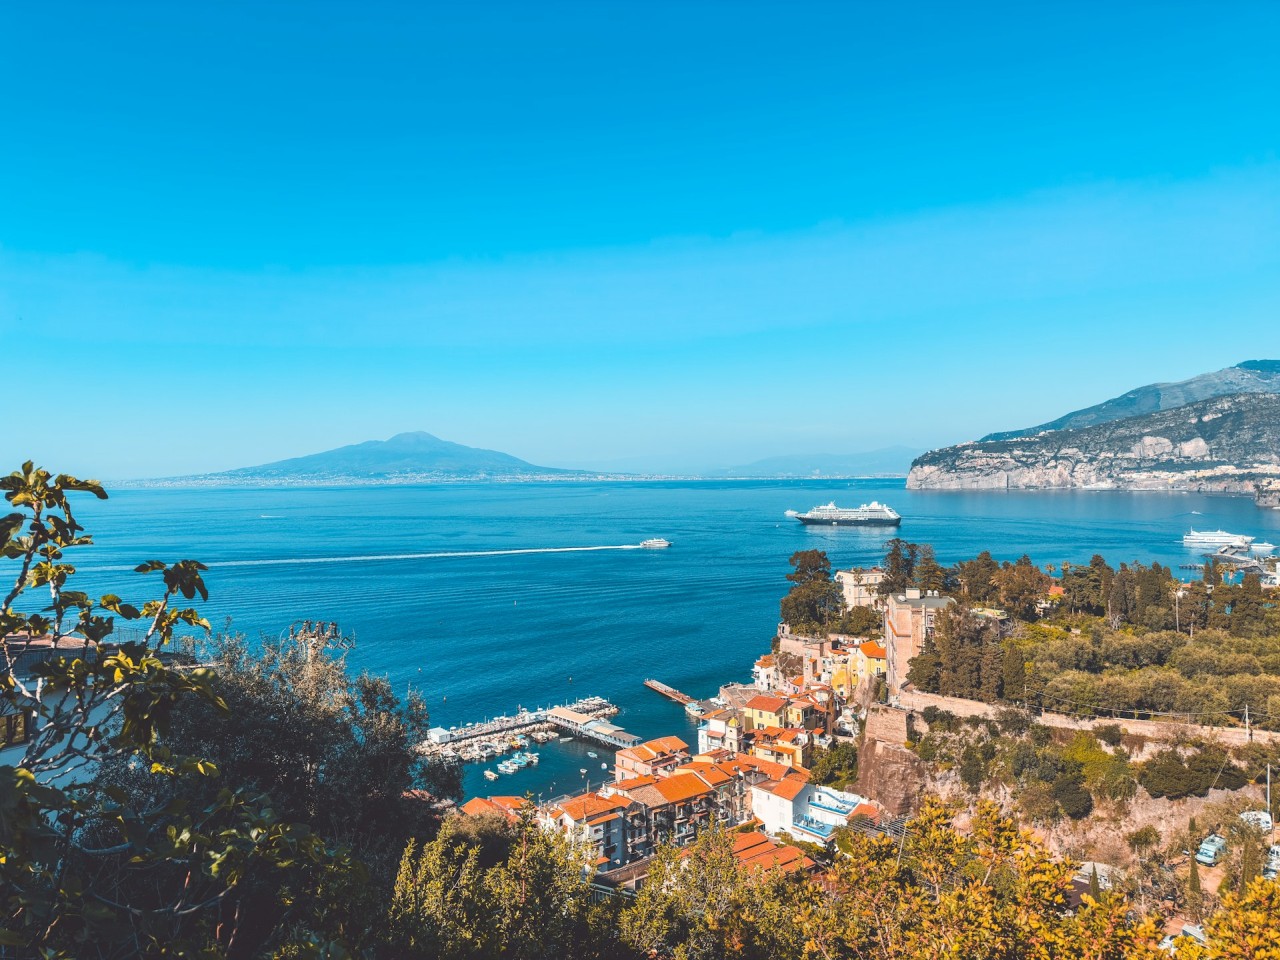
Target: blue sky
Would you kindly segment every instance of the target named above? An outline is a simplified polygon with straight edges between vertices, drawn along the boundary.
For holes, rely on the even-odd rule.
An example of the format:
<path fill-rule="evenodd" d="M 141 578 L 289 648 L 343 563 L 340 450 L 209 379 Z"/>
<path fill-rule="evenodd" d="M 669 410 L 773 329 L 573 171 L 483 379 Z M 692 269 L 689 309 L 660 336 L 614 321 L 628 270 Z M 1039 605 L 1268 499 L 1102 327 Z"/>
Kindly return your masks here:
<path fill-rule="evenodd" d="M 1278 4 L 1171 4 L 84 4 L 51 3 L 0 8 L 0 330 L 9 384 L 0 455 L 114 478 L 228 469 L 416 428 L 549 464 L 650 464 L 654 469 L 723 466 L 777 454 L 938 445 L 1047 419 L 1151 381 L 1177 379 L 1258 356 L 1280 356 L 1280 64 Z"/>

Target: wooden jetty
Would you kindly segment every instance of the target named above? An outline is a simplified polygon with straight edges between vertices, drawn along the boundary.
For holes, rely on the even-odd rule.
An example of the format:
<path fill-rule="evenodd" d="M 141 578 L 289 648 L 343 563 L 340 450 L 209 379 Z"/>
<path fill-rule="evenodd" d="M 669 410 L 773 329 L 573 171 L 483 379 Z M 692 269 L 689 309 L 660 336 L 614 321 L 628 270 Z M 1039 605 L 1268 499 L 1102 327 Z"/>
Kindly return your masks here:
<path fill-rule="evenodd" d="M 647 679 L 643 681 L 645 686 L 683 705 L 693 702 L 695 698 L 681 692 L 659 681 L 652 679 Z"/>

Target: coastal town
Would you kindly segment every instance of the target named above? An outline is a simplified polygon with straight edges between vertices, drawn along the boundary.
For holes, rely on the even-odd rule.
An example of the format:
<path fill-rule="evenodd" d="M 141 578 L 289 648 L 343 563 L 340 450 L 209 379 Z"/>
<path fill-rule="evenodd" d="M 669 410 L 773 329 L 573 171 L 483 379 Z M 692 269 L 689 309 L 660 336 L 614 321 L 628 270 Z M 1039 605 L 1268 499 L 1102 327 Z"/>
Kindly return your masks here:
<path fill-rule="evenodd" d="M 526 795 L 473 796 L 457 809 L 462 816 L 516 818 L 531 804 L 538 824 L 591 850 L 595 888 L 631 896 L 642 886 L 656 851 L 665 844 L 684 848 L 713 826 L 734 831 L 734 854 L 743 868 L 769 867 L 820 875 L 832 858 L 841 856 L 839 839 L 848 831 L 900 839 L 920 801 L 922 783 L 890 798 L 868 774 L 872 755 L 900 754 L 920 766 L 911 749 L 928 716 L 957 710 L 978 719 L 996 716 L 986 704 L 919 691 L 909 679 L 910 665 L 936 636 L 940 618 L 957 608 L 955 598 L 916 587 L 885 593 L 885 570 L 879 567 L 834 571 L 844 608 L 868 611 L 877 627 L 857 636 L 835 632 L 807 636 L 781 621 L 769 650 L 753 662 L 751 684 L 728 683 L 711 700 L 699 702 L 655 680 L 646 684 L 681 703 L 698 720 L 696 743 L 672 734 L 617 748 L 609 780 L 596 788 L 539 802 Z M 811 771 L 817 757 L 842 745 L 862 749 L 866 793 L 815 781 Z M 1116 866 L 1092 860 L 1078 863 L 1074 883 L 1077 896 L 1120 881 Z M 1209 831 L 1190 859 L 1215 883 L 1228 841 Z M 1166 937 L 1204 938 L 1197 918 L 1168 905 L 1165 912 Z M 1015 621 L 1004 609 L 974 605 L 968 610 L 998 635 L 1011 629 Z M 1049 581 L 1035 605 L 1048 615 L 1065 598 L 1062 584 Z M 1101 722 L 1045 713 L 1040 722 L 1065 729 L 1091 729 Z M 1270 879 L 1280 875 L 1280 843 L 1264 850 L 1259 872 Z M 1270 838 L 1274 826 L 1269 811 L 1255 810 L 1242 814 L 1242 820 Z M 1115 720 L 1138 734 L 1158 734 L 1156 718 Z M 1248 730 L 1247 739 L 1280 744 L 1280 733 Z M 1240 736 L 1238 727 L 1212 730 L 1214 736 Z M 1179 732 L 1204 730 L 1184 725 Z"/>

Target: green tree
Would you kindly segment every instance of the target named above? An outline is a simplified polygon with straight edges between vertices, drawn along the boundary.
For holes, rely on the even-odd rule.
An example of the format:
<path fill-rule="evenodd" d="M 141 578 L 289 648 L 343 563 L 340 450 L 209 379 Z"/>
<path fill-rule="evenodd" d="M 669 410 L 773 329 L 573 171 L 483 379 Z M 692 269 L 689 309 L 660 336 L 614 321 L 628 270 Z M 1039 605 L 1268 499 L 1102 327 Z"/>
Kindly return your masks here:
<path fill-rule="evenodd" d="M 204 758 L 176 753 L 163 743 L 176 709 L 193 698 L 222 709 L 208 670 L 192 666 L 177 670 L 161 652 L 179 627 L 208 629 L 198 612 L 180 601 L 207 597 L 202 563 L 146 561 L 135 572 L 160 579 L 157 595 L 137 606 L 112 593 L 96 598 L 71 586 L 76 570 L 66 554 L 93 543 L 73 511 L 72 497 L 82 492 L 106 500 L 101 484 L 39 469 L 29 462 L 0 482 L 13 512 L 0 519 L 0 555 L 16 566 L 15 580 L 0 603 L 1 695 L 4 711 L 25 716 L 29 735 L 17 765 L 0 765 L 0 942 L 27 956 L 167 956 L 226 951 L 234 941 L 256 938 L 239 922 L 246 892 L 258 880 L 270 880 L 268 899 L 278 944 L 324 941 L 305 912 L 317 890 L 349 872 L 348 862 L 305 827 L 280 820 L 265 800 L 232 784 L 212 791 L 208 804 L 151 804 L 88 778 L 93 765 L 123 761 L 165 785 L 207 781 L 219 772 Z M 47 605 L 37 614 L 15 608 L 35 588 L 47 595 Z M 139 624 L 129 637 L 116 641 L 116 619 Z M 44 638 L 36 647 L 25 638 Z"/>
<path fill-rule="evenodd" d="M 943 591 L 947 588 L 946 572 L 936 559 L 933 547 L 929 545 L 922 545 L 919 549 L 919 555 L 913 573 L 915 585 L 923 591 Z"/>
<path fill-rule="evenodd" d="M 877 589 L 881 597 L 903 592 L 906 588 L 913 585 L 916 573 L 916 565 L 920 550 L 919 545 L 895 537 L 886 543 L 887 550 L 882 565 L 884 575 Z"/>
<path fill-rule="evenodd" d="M 781 619 L 798 633 L 817 634 L 837 626 L 844 613 L 843 594 L 838 584 L 832 581 L 830 563 L 825 553 L 817 550 L 798 551 L 789 559 L 794 570 L 786 576 L 794 585 L 780 603 Z"/>
<path fill-rule="evenodd" d="M 387 908 L 383 947 L 399 960 L 508 957 L 518 960 L 623 957 L 628 953 L 614 934 L 616 905 L 593 906 L 588 883 L 590 872 L 587 851 L 572 844 L 562 835 L 540 829 L 529 804 L 515 823 L 492 823 L 478 836 L 462 816 L 448 819 L 435 839 L 420 846 L 411 840 L 404 852 Z"/>
<path fill-rule="evenodd" d="M 229 710 L 215 710 L 201 702 L 189 702 L 175 710 L 163 743 L 173 751 L 205 757 L 216 765 L 226 779 L 270 796 L 275 810 L 286 819 L 307 822 L 320 835 L 340 840 L 367 864 L 382 863 L 382 873 L 390 876 L 409 837 L 433 835 L 439 819 L 434 806 L 410 791 L 425 790 L 440 800 L 460 797 L 460 773 L 457 764 L 425 760 L 417 749 L 427 736 L 429 721 L 424 702 L 416 694 L 400 704 L 385 677 L 348 676 L 346 656 L 353 643 L 332 625 L 309 624 L 280 638 L 265 638 L 254 646 L 238 635 L 222 635 L 194 647 L 197 661 L 219 664 L 212 688 Z"/>
<path fill-rule="evenodd" d="M 625 941 L 641 955 L 696 960 L 726 957 L 761 958 L 800 956 L 802 943 L 793 920 L 800 887 L 794 881 L 774 871 L 741 869 L 734 855 L 731 836 L 715 828 L 700 835 L 685 852 L 669 846 L 660 850 L 652 862 L 649 875 L 634 904 L 623 913 L 622 930 Z"/>
<path fill-rule="evenodd" d="M 819 748 L 809 769 L 810 781 L 817 784 L 840 786 L 853 782 L 857 777 L 857 745 L 843 741 L 837 741 L 828 748 Z"/>

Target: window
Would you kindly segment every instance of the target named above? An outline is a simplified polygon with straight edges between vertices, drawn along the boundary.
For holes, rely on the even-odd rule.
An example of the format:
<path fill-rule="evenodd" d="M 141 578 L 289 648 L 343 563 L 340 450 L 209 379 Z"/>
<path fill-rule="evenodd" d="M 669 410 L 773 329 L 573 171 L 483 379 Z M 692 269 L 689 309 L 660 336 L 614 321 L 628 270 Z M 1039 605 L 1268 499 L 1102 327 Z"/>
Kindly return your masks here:
<path fill-rule="evenodd" d="M 0 716 L 0 746 L 8 746 L 26 743 L 29 737 L 27 717 L 25 713 L 18 713 Z"/>

